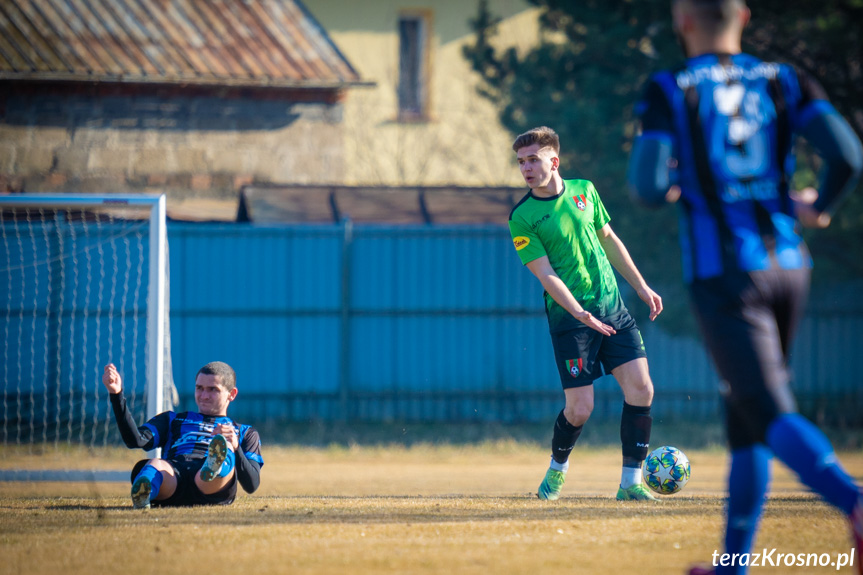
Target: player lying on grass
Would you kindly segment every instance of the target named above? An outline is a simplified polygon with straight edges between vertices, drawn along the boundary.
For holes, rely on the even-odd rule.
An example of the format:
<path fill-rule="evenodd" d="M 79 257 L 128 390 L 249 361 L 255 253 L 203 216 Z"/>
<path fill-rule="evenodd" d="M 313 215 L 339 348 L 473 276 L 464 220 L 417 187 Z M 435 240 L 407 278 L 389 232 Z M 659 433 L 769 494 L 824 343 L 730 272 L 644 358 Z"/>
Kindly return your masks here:
<path fill-rule="evenodd" d="M 237 396 L 235 372 L 227 363 L 211 362 L 200 369 L 196 376 L 194 396 L 199 412 L 164 412 L 152 418 L 141 427 L 137 427 L 127 407 L 120 374 L 112 363 L 104 368 L 103 383 L 110 393 L 110 399 L 121 435 L 127 447 L 148 450 L 162 448 L 164 457 L 140 461 L 133 467 L 131 496 L 134 508 L 149 508 L 151 504 L 159 506 L 230 505 L 236 497 L 238 480 L 246 492 L 253 493 L 260 485 L 260 470 L 263 465 L 258 432 L 250 426 L 236 423 L 226 415 L 228 406 Z"/>

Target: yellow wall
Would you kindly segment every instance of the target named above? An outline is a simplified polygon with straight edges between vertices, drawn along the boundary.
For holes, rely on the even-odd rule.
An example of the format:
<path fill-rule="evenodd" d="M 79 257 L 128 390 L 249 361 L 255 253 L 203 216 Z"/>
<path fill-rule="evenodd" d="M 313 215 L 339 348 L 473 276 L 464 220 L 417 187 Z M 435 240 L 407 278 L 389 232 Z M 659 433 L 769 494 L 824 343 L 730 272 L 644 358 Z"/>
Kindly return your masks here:
<path fill-rule="evenodd" d="M 462 55 L 462 47 L 472 40 L 468 20 L 476 17 L 479 3 L 475 0 L 437 0 L 424 2 L 415 0 L 310 0 L 306 5 L 364 80 L 377 83 L 373 88 L 360 87 L 349 90 L 344 106 L 344 183 L 350 185 L 523 185 L 510 148 L 512 136 L 500 126 L 495 108 L 475 91 L 477 76 Z M 398 44 L 397 25 L 400 12 L 421 9 L 431 14 L 429 121 L 409 123 L 397 121 Z M 537 11 L 520 0 L 490 0 L 489 7 L 493 14 L 503 17 L 498 36 L 501 45 L 526 47 L 537 41 Z"/>

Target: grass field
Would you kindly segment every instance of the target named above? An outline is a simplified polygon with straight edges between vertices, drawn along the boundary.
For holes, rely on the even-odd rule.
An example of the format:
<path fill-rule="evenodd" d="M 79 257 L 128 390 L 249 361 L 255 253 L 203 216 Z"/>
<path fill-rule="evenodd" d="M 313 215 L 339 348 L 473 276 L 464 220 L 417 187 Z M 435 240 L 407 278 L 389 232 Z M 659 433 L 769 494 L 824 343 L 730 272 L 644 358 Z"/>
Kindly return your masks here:
<path fill-rule="evenodd" d="M 0 574 L 182 573 L 305 574 L 538 574 L 543 573 L 678 574 L 694 561 L 706 561 L 719 546 L 726 454 L 717 448 L 690 452 L 693 479 L 682 493 L 650 505 L 614 501 L 619 473 L 619 450 L 602 448 L 576 449 L 563 498 L 557 502 L 539 502 L 534 493 L 547 465 L 547 449 L 514 441 L 499 441 L 461 447 L 425 445 L 402 447 L 266 448 L 261 489 L 253 495 L 241 493 L 233 506 L 226 508 L 156 509 L 144 512 L 131 509 L 127 483 L 0 483 Z M 776 553 L 849 553 L 851 546 L 844 518 L 806 493 L 780 465 L 774 467 L 773 489 L 756 548 L 776 548 Z M 91 451 L 68 449 L 35 456 L 12 448 L 0 448 L 0 467 L 7 469 L 86 468 L 128 470 L 141 454 L 119 449 Z M 751 573 L 833 573 L 834 567 L 781 567 L 752 568 Z M 853 476 L 863 478 L 863 452 L 842 452 L 841 459 Z"/>

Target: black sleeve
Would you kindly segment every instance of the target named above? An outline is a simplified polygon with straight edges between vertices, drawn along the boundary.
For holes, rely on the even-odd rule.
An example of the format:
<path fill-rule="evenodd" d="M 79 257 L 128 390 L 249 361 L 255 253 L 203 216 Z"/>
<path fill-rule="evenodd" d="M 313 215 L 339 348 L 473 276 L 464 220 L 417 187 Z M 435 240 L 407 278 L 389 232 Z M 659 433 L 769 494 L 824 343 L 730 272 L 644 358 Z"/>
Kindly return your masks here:
<path fill-rule="evenodd" d="M 803 118 L 797 131 L 815 148 L 823 163 L 819 176 L 818 197 L 813 206 L 819 212 L 833 213 L 844 198 L 855 188 L 863 170 L 863 148 L 857 135 L 848 123 L 829 102 L 826 92 L 819 82 L 809 74 L 794 66 L 794 70 L 800 90 L 800 97 L 796 111 L 798 118 Z"/>
<path fill-rule="evenodd" d="M 798 68 L 794 67 L 800 89 L 801 97 L 799 107 L 803 107 L 814 100 L 829 100 L 828 95 L 822 86 L 814 77 Z"/>
<path fill-rule="evenodd" d="M 260 437 L 257 431 L 253 427 L 248 427 L 244 434 L 238 450 L 235 454 L 235 463 L 238 481 L 247 493 L 252 493 L 257 490 L 260 484 L 260 472 L 263 465 L 263 460 L 260 447 L 261 446 Z"/>
<path fill-rule="evenodd" d="M 823 164 L 819 178 L 819 195 L 813 207 L 820 212 L 832 213 L 841 202 L 844 197 L 854 189 L 863 171 L 863 147 L 858 137 L 849 124 L 838 113 L 834 111 L 814 115 L 800 132 L 817 151 L 823 160 Z"/>
<path fill-rule="evenodd" d="M 646 86 L 643 97 L 636 108 L 641 121 L 641 130 L 633 145 L 627 176 L 631 198 L 640 205 L 648 207 L 659 207 L 666 203 L 665 197 L 672 183 L 673 173 L 672 166 L 677 166 L 674 158 L 673 123 L 671 106 L 666 95 L 656 79 L 651 79 Z"/>
<path fill-rule="evenodd" d="M 248 459 L 241 449 L 235 455 L 235 463 L 238 481 L 247 493 L 252 493 L 257 490 L 260 485 L 260 473 L 261 467 L 258 463 Z"/>
<path fill-rule="evenodd" d="M 110 399 L 115 418 L 122 438 L 125 444 L 129 448 L 141 448 L 147 450 L 154 448 L 154 436 L 151 430 L 146 427 L 138 428 L 132 416 L 127 407 L 125 396 L 122 392 L 115 394 L 110 394 Z"/>
<path fill-rule="evenodd" d="M 670 139 L 665 137 L 659 137 L 655 133 L 645 135 L 641 135 L 635 141 L 631 155 L 627 177 L 631 198 L 639 204 L 645 207 L 659 207 L 666 204 L 666 196 L 671 186 L 671 167 L 677 163 L 672 156 L 672 144 Z"/>

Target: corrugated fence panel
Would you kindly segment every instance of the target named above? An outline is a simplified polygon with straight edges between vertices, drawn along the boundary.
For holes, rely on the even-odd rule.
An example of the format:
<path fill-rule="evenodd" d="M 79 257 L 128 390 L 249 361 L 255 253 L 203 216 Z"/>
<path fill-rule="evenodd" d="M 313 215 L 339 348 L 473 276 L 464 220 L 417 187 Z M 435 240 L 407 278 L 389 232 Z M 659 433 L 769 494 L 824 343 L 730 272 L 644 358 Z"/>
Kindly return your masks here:
<path fill-rule="evenodd" d="M 525 272 L 512 251 L 507 230 L 499 228 L 357 228 L 352 242 L 351 303 L 356 319 L 352 320 L 351 365 L 359 367 L 351 376 L 351 388 L 365 397 L 375 394 L 391 398 L 383 405 L 375 406 L 363 399 L 355 415 L 361 418 L 483 419 L 531 419 L 509 405 L 500 405 L 508 397 L 534 389 L 559 403 L 560 393 L 542 306 L 541 287 L 531 274 Z"/>
<path fill-rule="evenodd" d="M 171 224 L 169 228 L 171 259 L 171 294 L 172 350 L 175 377 L 186 409 L 194 406 L 190 392 L 198 369 L 207 362 L 216 360 L 227 361 L 237 371 L 239 388 L 244 400 L 237 403 L 237 414 L 295 419 L 335 416 L 332 404 L 319 414 L 305 409 L 300 413 L 293 404 L 309 395 L 338 393 L 341 292 L 341 253 L 344 235 L 341 229 L 332 227 L 268 228 L 245 226 Z"/>
<path fill-rule="evenodd" d="M 341 255 L 342 233 L 334 228 L 262 228 L 246 226 L 194 226 L 175 224 L 170 226 L 171 236 L 172 278 L 182 285 L 171 304 L 185 311 L 206 310 L 254 312 L 264 310 L 282 312 L 299 309 L 336 310 L 340 308 Z"/>
<path fill-rule="evenodd" d="M 718 415 L 719 411 L 718 397 L 719 379 L 713 368 L 707 353 L 699 340 L 687 337 L 678 337 L 665 333 L 648 321 L 646 325 L 640 325 L 648 357 L 649 366 L 657 400 L 653 403 L 652 411 L 653 417 L 666 421 L 681 419 L 693 419 Z"/>
<path fill-rule="evenodd" d="M 543 314 L 541 300 L 537 296 L 542 290 L 536 279 L 523 268 L 512 250 L 508 232 L 499 228 L 361 228 L 355 230 L 352 253 L 352 305 L 359 309 L 379 309 L 413 311 L 430 310 L 461 311 L 479 313 L 484 310 L 510 312 L 527 310 Z"/>
<path fill-rule="evenodd" d="M 241 399 L 231 409 L 236 416 L 253 422 L 262 418 L 297 420 L 341 418 L 372 421 L 405 420 L 547 421 L 563 404 L 544 313 L 539 282 L 517 260 L 506 229 L 495 227 L 431 227 L 198 225 L 173 223 L 168 226 L 171 255 L 171 310 L 174 374 L 186 407 L 192 407 L 193 376 L 201 365 L 215 359 L 225 360 L 237 369 Z M 650 323 L 642 327 L 656 389 L 655 416 L 662 420 L 715 418 L 719 414 L 718 379 L 699 340 L 668 335 Z M 804 322 L 792 356 L 799 394 L 806 403 L 825 397 L 852 398 L 850 405 L 858 410 L 862 402 L 851 360 L 863 339 L 863 313 L 849 315 L 811 316 Z M 613 377 L 597 381 L 595 419 L 618 419 L 622 398 Z"/>
<path fill-rule="evenodd" d="M 858 361 L 863 340 L 863 313 L 820 313 L 815 309 L 813 314 L 803 320 L 792 350 L 791 365 L 794 377 L 793 386 L 801 409 L 819 418 L 837 414 L 851 420 L 863 410 L 863 388 L 859 374 Z"/>

